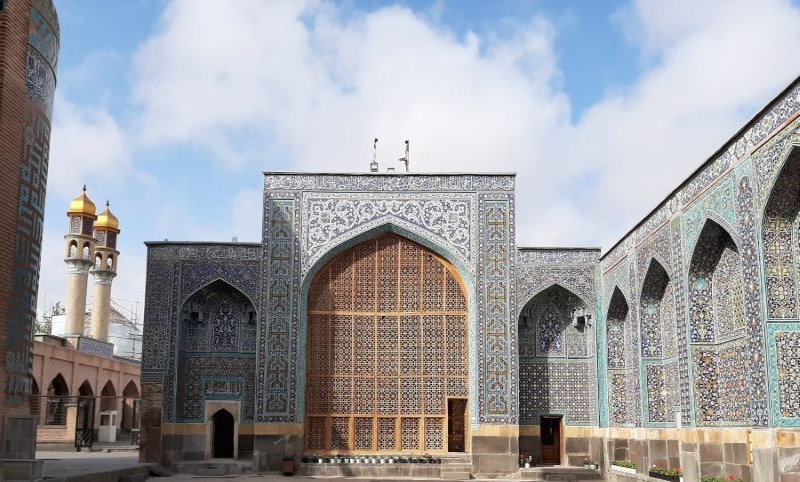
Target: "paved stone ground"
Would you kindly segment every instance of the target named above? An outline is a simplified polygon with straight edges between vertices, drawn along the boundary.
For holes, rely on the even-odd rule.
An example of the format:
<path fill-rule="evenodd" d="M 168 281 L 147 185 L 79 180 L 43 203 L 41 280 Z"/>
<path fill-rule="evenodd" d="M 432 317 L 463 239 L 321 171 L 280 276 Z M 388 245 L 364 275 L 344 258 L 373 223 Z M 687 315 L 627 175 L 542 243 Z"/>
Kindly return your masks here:
<path fill-rule="evenodd" d="M 45 477 L 58 477 L 79 476 L 83 474 L 134 467 L 138 465 L 138 454 L 129 452 L 82 452 L 66 451 L 62 452 L 46 451 L 36 451 L 37 459 L 45 460 L 43 469 Z M 163 478 L 152 477 L 148 480 L 155 482 L 161 480 L 165 482 L 178 481 L 209 482 L 276 482 L 303 481 L 350 480 L 364 482 L 377 482 L 383 480 L 378 478 L 314 477 L 305 477 L 299 476 L 285 477 L 279 474 L 252 475 L 208 476 L 199 476 L 187 474 L 179 474 L 171 477 Z M 404 481 L 423 480 L 443 480 L 442 479 L 400 479 Z M 482 479 L 471 479 L 472 482 L 478 482 Z"/>
<path fill-rule="evenodd" d="M 36 451 L 36 459 L 45 460 L 43 471 L 45 477 L 59 477 L 72 476 L 101 471 L 133 467 L 139 464 L 138 459 L 138 453 L 124 452 L 117 452 L 101 453 L 97 452 L 51 451 Z"/>

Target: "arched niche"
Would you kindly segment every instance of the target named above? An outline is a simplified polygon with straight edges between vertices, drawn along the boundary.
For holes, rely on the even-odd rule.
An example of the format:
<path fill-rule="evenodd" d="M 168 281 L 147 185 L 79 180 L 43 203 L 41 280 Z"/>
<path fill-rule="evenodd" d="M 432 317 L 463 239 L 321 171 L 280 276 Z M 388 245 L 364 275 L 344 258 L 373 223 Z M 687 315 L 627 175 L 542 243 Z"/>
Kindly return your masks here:
<path fill-rule="evenodd" d="M 615 287 L 609 306 L 606 318 L 607 367 L 610 369 L 618 369 L 625 368 L 626 364 L 625 350 L 626 344 L 626 337 L 629 337 L 627 324 L 628 324 L 629 305 L 619 287 Z"/>
<path fill-rule="evenodd" d="M 256 324 L 255 307 L 248 297 L 239 290 L 223 280 L 216 280 L 199 289 L 188 298 L 181 309 L 182 327 L 182 348 L 188 352 L 255 352 Z"/>
<path fill-rule="evenodd" d="M 643 358 L 667 358 L 677 354 L 677 334 L 673 293 L 673 285 L 667 272 L 660 262 L 652 258 L 642 285 L 640 308 L 641 353 Z"/>
<path fill-rule="evenodd" d="M 432 251 L 406 238 L 389 233 L 362 242 L 336 256 L 318 271 L 309 287 L 307 312 L 306 411 L 306 449 L 311 451 L 326 450 L 361 452 L 429 452 L 464 451 L 466 442 L 465 403 L 468 397 L 468 303 L 462 279 L 453 265 Z M 448 423 L 451 428 L 461 427 L 460 433 L 445 432 Z"/>
<path fill-rule="evenodd" d="M 800 147 L 795 147 L 789 154 L 774 183 L 764 210 L 761 234 L 764 252 L 763 258 L 766 288 L 767 314 L 769 319 L 798 319 L 798 290 L 797 281 L 800 274 Z"/>
<path fill-rule="evenodd" d="M 584 301 L 574 293 L 558 284 L 554 284 L 535 295 L 522 309 L 518 323 L 519 357 L 557 358 L 583 358 L 589 354 L 592 329 L 591 312 Z"/>
<path fill-rule="evenodd" d="M 739 337 L 744 335 L 744 315 L 741 260 L 737 247 L 729 233 L 713 220 L 707 219 L 696 244 L 689 267 L 689 298 L 690 342 L 695 343 L 717 343 Z"/>
<path fill-rule="evenodd" d="M 254 419 L 256 364 L 257 323 L 256 308 L 244 293 L 226 281 L 218 279 L 196 290 L 188 297 L 180 309 L 180 338 L 179 342 L 177 380 L 175 391 L 176 403 L 176 418 L 183 423 L 198 423 L 204 421 L 205 413 L 204 403 L 208 400 L 232 400 L 241 401 L 241 420 L 250 421 Z"/>

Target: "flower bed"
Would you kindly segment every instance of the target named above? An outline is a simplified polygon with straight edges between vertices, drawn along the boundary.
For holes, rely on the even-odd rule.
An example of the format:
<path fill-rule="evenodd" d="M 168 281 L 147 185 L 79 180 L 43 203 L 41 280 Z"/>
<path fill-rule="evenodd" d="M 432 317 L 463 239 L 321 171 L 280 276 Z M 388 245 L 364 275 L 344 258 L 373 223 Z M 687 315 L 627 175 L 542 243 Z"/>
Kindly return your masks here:
<path fill-rule="evenodd" d="M 610 468 L 611 471 L 620 473 L 629 474 L 636 474 L 636 466 L 633 462 L 626 460 L 618 460 L 612 462 Z"/>
<path fill-rule="evenodd" d="M 337 455 L 333 456 L 327 455 L 308 455 L 301 458 L 303 463 L 330 464 L 387 464 L 404 463 L 427 464 L 437 464 L 441 463 L 441 459 L 427 455 L 417 456 L 402 456 L 380 455 Z"/>
<path fill-rule="evenodd" d="M 666 480 L 670 481 L 679 482 L 682 480 L 682 469 L 679 467 L 673 468 L 661 467 L 657 467 L 655 466 L 649 469 L 649 476 L 661 480 Z"/>

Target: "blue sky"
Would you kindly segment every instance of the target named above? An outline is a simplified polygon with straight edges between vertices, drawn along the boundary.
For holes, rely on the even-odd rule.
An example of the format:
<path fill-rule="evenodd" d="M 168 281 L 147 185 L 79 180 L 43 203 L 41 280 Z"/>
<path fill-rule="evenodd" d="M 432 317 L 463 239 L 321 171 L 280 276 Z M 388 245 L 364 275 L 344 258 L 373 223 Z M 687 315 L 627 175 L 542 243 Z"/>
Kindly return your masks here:
<path fill-rule="evenodd" d="M 115 299 L 143 299 L 146 240 L 259 240 L 262 170 L 367 171 L 372 137 L 380 138 L 378 153 L 384 167 L 401 154 L 403 139 L 411 139 L 412 171 L 514 171 L 518 173 L 519 245 L 590 245 L 608 248 L 800 73 L 800 4 L 789 0 L 693 2 L 528 0 L 468 1 L 275 1 L 239 0 L 221 3 L 214 0 L 55 0 L 61 27 L 61 49 L 52 140 L 40 290 L 40 308 L 64 297 L 65 267 L 61 258 L 68 202 L 87 183 L 89 195 L 100 207 L 108 198 L 121 223 L 119 274 L 112 289 Z"/>

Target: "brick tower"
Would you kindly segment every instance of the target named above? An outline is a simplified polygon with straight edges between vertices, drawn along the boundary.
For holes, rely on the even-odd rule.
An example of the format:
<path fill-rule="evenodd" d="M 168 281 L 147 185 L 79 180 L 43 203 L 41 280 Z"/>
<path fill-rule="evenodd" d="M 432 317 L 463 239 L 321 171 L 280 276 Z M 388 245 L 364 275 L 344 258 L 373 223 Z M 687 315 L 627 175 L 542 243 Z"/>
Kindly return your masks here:
<path fill-rule="evenodd" d="M 0 284 L 0 420 L 0 458 L 34 459 L 36 425 L 27 399 L 31 391 L 30 373 L 32 358 L 32 328 L 35 323 L 44 207 L 50 138 L 51 116 L 54 95 L 59 44 L 59 29 L 56 12 L 51 0 L 1 0 L 0 5 L 0 147 L 0 278 L 6 282 Z"/>

